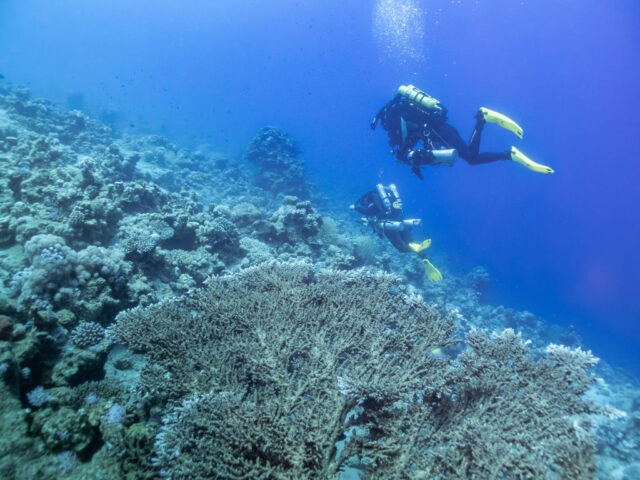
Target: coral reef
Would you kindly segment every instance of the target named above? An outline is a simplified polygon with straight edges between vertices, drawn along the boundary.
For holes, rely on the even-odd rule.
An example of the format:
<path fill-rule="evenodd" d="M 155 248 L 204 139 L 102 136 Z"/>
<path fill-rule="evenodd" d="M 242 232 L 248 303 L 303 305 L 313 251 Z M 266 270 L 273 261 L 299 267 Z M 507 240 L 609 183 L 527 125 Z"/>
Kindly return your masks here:
<path fill-rule="evenodd" d="M 455 344 L 453 319 L 441 318 L 419 298 L 396 293 L 396 277 L 357 270 L 348 272 L 315 269 L 308 263 L 267 263 L 233 276 L 211 278 L 205 290 L 151 307 L 120 313 L 112 334 L 154 362 L 143 374 L 144 391 L 173 401 L 184 397 L 182 404 L 165 418 L 157 442 L 157 465 L 169 478 L 201 478 L 242 476 L 256 478 L 337 478 L 348 459 L 358 459 L 364 478 L 524 478 L 541 478 L 553 466 L 563 478 L 594 478 L 594 440 L 586 414 L 602 411 L 583 397 L 593 379 L 586 371 L 598 361 L 590 353 L 550 344 L 547 358 L 536 361 L 528 355 L 521 337 L 508 329 L 493 340 L 475 329 L 467 335 L 468 348 L 453 362 L 435 357 L 432 352 Z M 347 439 L 339 452 L 336 443 Z"/>
<path fill-rule="evenodd" d="M 300 201 L 296 196 L 285 196 L 281 207 L 272 214 L 268 222 L 264 222 L 256 228 L 259 233 L 260 237 L 279 247 L 279 250 L 302 257 L 311 257 L 313 247 L 320 247 L 320 241 L 316 238 L 322 224 L 322 217 L 314 211 L 309 201 Z"/>
<path fill-rule="evenodd" d="M 0 89 L 0 293 L 0 478 L 40 478 L 151 479 L 163 473 L 178 479 L 209 475 L 212 468 L 248 470 L 248 477 L 293 478 L 367 475 L 372 478 L 434 478 L 446 467 L 448 478 L 489 478 L 501 470 L 525 478 L 593 476 L 594 444 L 598 478 L 632 479 L 638 470 L 640 387 L 637 380 L 601 362 L 591 368 L 606 380 L 596 382 L 584 372 L 595 363 L 575 329 L 551 325 L 534 314 L 485 303 L 490 275 L 480 267 L 461 277 L 447 270 L 447 261 L 438 259 L 446 280 L 428 285 L 418 259 L 400 254 L 356 224 L 343 207 L 352 199 L 323 200 L 306 179 L 298 145 L 282 130 L 268 126 L 258 132 L 242 157 L 219 152 L 209 144 L 188 151 L 157 135 L 120 135 L 78 111 L 64 112 L 45 100 L 31 98 L 28 90 L 1 84 Z M 238 454 L 231 458 L 223 453 L 236 444 Z M 113 343 L 116 336 L 132 348 Z M 104 115 L 113 125 L 114 111 Z"/>
<path fill-rule="evenodd" d="M 72 333 L 72 338 L 73 342 L 77 347 L 82 348 L 92 347 L 101 343 L 105 337 L 105 330 L 101 325 L 95 322 L 84 322 L 77 327 Z"/>
<path fill-rule="evenodd" d="M 44 323 L 55 323 L 55 310 L 67 309 L 76 315 L 91 321 L 111 318 L 115 312 L 127 304 L 127 296 L 126 283 L 131 267 L 124 259 L 124 255 L 118 250 L 94 246 L 89 246 L 77 252 L 67 246 L 63 238 L 48 233 L 34 236 L 24 244 L 24 250 L 29 266 L 15 274 L 10 282 L 11 296 L 17 297 L 18 310 L 25 312 L 35 311 L 34 319 Z"/>
<path fill-rule="evenodd" d="M 258 166 L 259 172 L 256 178 L 257 184 L 277 194 L 291 195 L 305 198 L 309 198 L 309 191 L 302 161 L 298 158 L 300 153 L 300 148 L 290 136 L 280 128 L 269 126 L 261 129 L 250 142 L 245 153 L 246 158 Z"/>

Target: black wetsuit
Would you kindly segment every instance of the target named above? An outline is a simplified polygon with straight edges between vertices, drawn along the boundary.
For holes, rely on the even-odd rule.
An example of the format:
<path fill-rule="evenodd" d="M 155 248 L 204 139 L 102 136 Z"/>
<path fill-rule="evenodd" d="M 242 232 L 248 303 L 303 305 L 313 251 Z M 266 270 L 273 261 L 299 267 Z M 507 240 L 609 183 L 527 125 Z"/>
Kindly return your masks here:
<path fill-rule="evenodd" d="M 354 205 L 354 209 L 366 217 L 368 224 L 380 238 L 386 237 L 395 248 L 404 253 L 412 251 L 407 244 L 412 243 L 411 228 L 405 224 L 403 229 L 395 229 L 385 228 L 386 223 L 390 224 L 403 223 L 403 213 L 401 207 L 394 207 L 394 203 L 399 200 L 389 188 L 383 187 L 386 194 L 389 195 L 390 204 L 386 207 L 377 189 L 372 190 L 363 195 Z"/>
<path fill-rule="evenodd" d="M 476 115 L 477 121 L 469 143 L 465 142 L 455 128 L 447 122 L 447 109 L 440 105 L 437 109 L 430 111 L 417 105 L 406 97 L 399 94 L 378 112 L 370 127 L 374 130 L 378 121 L 388 133 L 389 143 L 398 161 L 411 166 L 413 171 L 419 178 L 423 178 L 419 168 L 423 165 L 433 165 L 437 164 L 432 151 L 451 148 L 456 149 L 459 156 L 472 165 L 482 164 L 502 160 L 511 160 L 510 151 L 498 153 L 479 153 L 480 141 L 483 128 L 486 122 L 482 117 Z M 424 148 L 414 149 L 421 140 Z M 404 120 L 405 130 L 403 135 L 402 119 Z"/>

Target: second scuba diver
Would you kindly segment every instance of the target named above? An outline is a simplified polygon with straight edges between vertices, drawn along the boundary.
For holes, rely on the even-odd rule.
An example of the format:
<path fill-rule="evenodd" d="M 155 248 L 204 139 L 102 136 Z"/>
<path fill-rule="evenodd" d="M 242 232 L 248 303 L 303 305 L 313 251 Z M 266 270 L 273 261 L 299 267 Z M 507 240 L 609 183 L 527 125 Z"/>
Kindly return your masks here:
<path fill-rule="evenodd" d="M 552 168 L 533 161 L 513 146 L 505 152 L 497 153 L 479 153 L 480 141 L 483 128 L 486 123 L 495 123 L 522 138 L 523 130 L 518 124 L 506 116 L 483 107 L 476 114 L 476 124 L 468 145 L 462 138 L 456 129 L 447 122 L 447 109 L 436 99 L 421 91 L 412 85 L 399 86 L 397 95 L 377 113 L 370 126 L 374 130 L 379 122 L 388 133 L 389 143 L 398 161 L 411 166 L 412 170 L 419 178 L 423 179 L 420 169 L 424 165 L 452 165 L 459 155 L 471 165 L 483 164 L 501 160 L 513 160 L 536 172 L 549 174 L 554 172 Z M 421 140 L 424 148 L 415 148 Z"/>
<path fill-rule="evenodd" d="M 412 240 L 411 231 L 414 227 L 420 225 L 421 219 L 403 219 L 402 204 L 395 185 L 384 186 L 379 183 L 375 189 L 364 194 L 351 208 L 364 215 L 363 222 L 371 228 L 381 239 L 384 235 L 399 252 L 415 252 L 421 259 L 428 279 L 433 282 L 441 280 L 442 276 L 439 270 L 430 263 L 426 256 L 425 250 L 430 246 L 432 240 L 428 239 L 419 244 Z"/>

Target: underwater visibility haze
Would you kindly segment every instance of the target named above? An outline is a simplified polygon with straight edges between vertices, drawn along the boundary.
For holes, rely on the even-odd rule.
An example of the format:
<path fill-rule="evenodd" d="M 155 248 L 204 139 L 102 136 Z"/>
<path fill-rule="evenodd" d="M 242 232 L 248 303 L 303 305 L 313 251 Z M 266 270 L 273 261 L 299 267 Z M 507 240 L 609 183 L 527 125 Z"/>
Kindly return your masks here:
<path fill-rule="evenodd" d="M 0 2 L 0 368 L 3 384 L 0 429 L 21 439 L 0 442 L 1 478 L 282 478 L 505 478 L 640 478 L 640 188 L 640 117 L 640 4 L 633 0 L 467 0 L 237 1 L 11 0 Z M 465 142 L 471 136 L 480 106 L 499 112 L 523 127 L 522 139 L 490 120 L 484 127 L 479 152 L 504 152 L 512 146 L 555 173 L 541 174 L 510 160 L 472 166 L 460 157 L 452 166 L 423 165 L 421 179 L 393 155 L 385 127 L 369 128 L 376 113 L 397 95 L 400 85 L 413 85 L 439 100 Z M 349 206 L 378 185 L 396 185 L 406 218 L 423 220 L 413 231 L 415 247 L 401 248 L 370 219 L 366 226 Z M 442 280 L 425 273 L 426 253 Z M 415 245 L 430 237 L 428 251 Z"/>

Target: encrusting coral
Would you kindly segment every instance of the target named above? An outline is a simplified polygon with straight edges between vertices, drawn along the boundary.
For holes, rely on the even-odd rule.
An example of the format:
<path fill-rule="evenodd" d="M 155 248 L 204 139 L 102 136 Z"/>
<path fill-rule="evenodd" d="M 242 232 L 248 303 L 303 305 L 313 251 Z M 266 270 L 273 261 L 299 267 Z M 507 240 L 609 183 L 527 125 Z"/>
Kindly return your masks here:
<path fill-rule="evenodd" d="M 586 414 L 601 411 L 582 396 L 594 378 L 586 372 L 597 361 L 587 352 L 550 346 L 547 359 L 531 359 L 520 336 L 508 329 L 492 338 L 474 329 L 467 337 L 469 348 L 452 361 L 433 352 L 455 345 L 453 320 L 441 317 L 418 297 L 399 293 L 396 276 L 359 270 L 351 271 L 315 270 L 311 264 L 270 262 L 233 276 L 213 277 L 202 290 L 143 309 L 138 308 L 119 314 L 111 333 L 135 350 L 144 352 L 150 363 L 142 377 L 142 388 L 152 396 L 178 405 L 164 420 L 157 442 L 156 464 L 168 478 L 337 478 L 348 463 L 357 467 L 365 478 L 389 479 L 406 478 L 541 478 L 553 468 L 565 479 L 594 478 L 594 441 Z"/>

